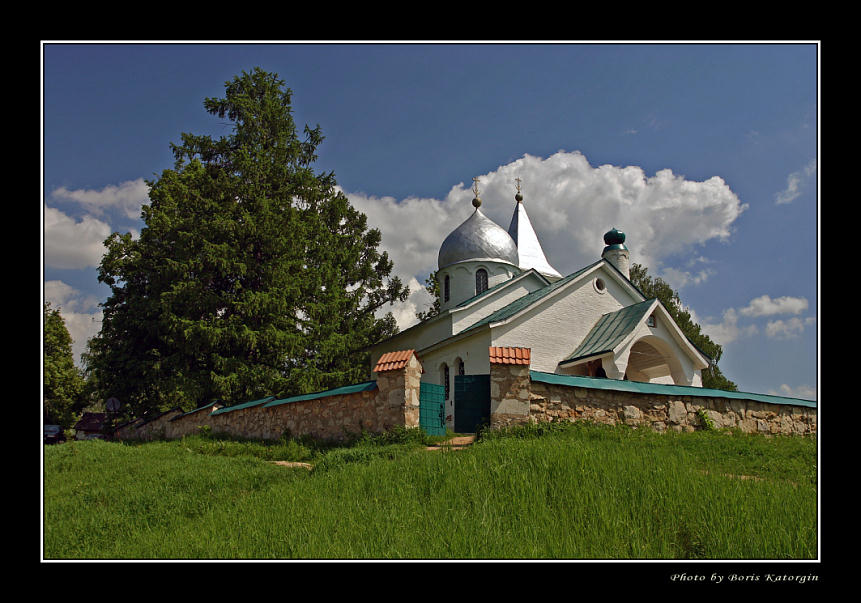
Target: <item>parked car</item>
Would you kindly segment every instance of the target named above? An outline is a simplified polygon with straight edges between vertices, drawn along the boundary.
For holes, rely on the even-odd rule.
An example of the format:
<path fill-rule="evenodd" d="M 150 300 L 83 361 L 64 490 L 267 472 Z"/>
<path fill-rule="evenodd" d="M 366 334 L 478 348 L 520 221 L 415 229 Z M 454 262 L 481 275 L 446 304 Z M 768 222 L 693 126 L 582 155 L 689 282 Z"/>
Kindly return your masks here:
<path fill-rule="evenodd" d="M 43 434 L 43 440 L 44 444 L 49 444 L 65 442 L 66 441 L 66 437 L 61 426 L 57 425 L 44 425 Z"/>

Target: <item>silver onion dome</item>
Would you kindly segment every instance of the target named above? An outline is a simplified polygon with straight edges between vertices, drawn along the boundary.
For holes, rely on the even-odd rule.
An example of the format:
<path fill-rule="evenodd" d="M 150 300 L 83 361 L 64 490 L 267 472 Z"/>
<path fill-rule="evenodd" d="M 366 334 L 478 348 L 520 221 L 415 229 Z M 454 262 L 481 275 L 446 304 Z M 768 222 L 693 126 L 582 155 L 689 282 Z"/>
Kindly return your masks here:
<path fill-rule="evenodd" d="M 517 246 L 509 233 L 485 216 L 478 207 L 479 201 L 473 214 L 464 222 L 447 236 L 440 249 L 438 259 L 438 265 L 440 269 L 456 263 L 471 260 L 481 260 L 502 262 L 518 266 L 518 253 Z"/>

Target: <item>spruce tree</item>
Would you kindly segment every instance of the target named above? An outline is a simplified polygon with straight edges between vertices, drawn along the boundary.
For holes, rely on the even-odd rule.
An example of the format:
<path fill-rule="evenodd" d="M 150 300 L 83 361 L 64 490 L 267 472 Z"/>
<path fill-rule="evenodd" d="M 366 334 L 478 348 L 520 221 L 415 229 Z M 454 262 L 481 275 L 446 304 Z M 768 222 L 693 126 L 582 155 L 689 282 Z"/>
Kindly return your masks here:
<path fill-rule="evenodd" d="M 99 268 L 99 280 L 110 286 L 101 334 L 91 342 L 86 362 L 104 394 L 119 397 L 131 414 L 178 406 L 188 410 L 217 398 L 232 405 L 267 395 L 281 396 L 308 393 L 369 378 L 367 347 L 398 331 L 391 312 L 381 319 L 376 316 L 386 304 L 404 300 L 409 290 L 392 273 L 392 261 L 377 249 L 381 236 L 336 188 L 334 173 L 315 173 L 316 149 L 324 139 L 319 128 L 304 127 L 304 137 L 299 136 L 293 119 L 292 93 L 276 75 L 256 68 L 226 82 L 224 98 L 206 98 L 203 105 L 209 113 L 232 123 L 232 133 L 219 138 L 183 133 L 181 144 L 171 144 L 176 164 L 150 183 L 150 204 L 142 209 L 145 227 L 138 240 L 115 232 L 106 242 L 108 250 Z"/>

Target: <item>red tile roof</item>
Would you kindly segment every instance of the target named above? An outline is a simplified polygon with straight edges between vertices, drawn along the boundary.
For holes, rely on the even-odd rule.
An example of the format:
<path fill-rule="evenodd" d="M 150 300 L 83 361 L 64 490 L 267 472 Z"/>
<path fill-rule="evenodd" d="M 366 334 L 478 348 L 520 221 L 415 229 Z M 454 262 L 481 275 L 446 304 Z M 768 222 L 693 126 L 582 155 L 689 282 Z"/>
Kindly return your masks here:
<path fill-rule="evenodd" d="M 495 364 L 505 364 L 530 365 L 530 348 L 506 347 L 501 347 L 489 346 L 490 363 Z"/>
<path fill-rule="evenodd" d="M 411 356 L 415 353 L 413 349 L 407 350 L 384 353 L 380 358 L 373 372 L 379 372 L 403 369 L 407 364 Z"/>

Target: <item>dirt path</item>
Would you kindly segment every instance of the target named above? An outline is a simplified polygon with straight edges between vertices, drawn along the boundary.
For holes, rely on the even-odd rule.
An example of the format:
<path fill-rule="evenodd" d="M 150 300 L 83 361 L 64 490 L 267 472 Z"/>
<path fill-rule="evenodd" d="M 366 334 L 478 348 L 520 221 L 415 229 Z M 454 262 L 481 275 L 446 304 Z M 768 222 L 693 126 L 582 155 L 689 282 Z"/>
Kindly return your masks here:
<path fill-rule="evenodd" d="M 438 450 L 442 449 L 453 450 L 461 450 L 466 448 L 475 441 L 475 435 L 470 435 L 468 436 L 460 436 L 451 438 L 441 444 L 427 447 L 426 450 Z"/>

